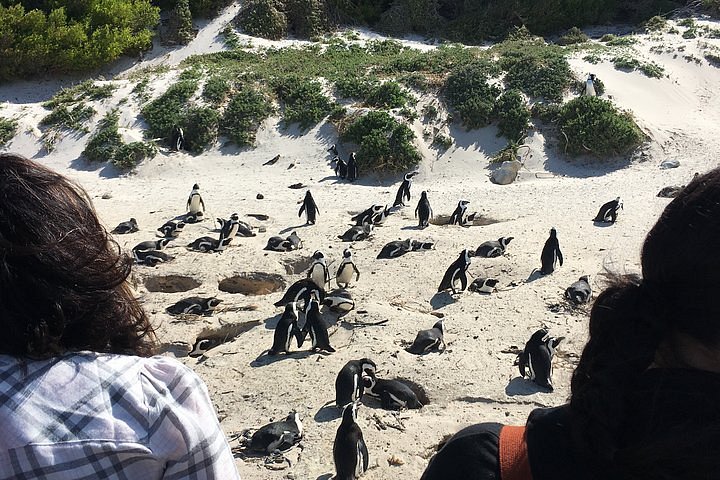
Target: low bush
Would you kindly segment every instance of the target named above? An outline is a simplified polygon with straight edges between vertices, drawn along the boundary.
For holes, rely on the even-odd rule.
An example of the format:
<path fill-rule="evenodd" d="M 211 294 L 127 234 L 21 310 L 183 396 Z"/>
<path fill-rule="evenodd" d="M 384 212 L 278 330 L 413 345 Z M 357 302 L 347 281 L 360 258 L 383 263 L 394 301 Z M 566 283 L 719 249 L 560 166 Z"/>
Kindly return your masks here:
<path fill-rule="evenodd" d="M 564 149 L 571 154 L 592 154 L 602 156 L 628 154 L 642 144 L 646 138 L 629 113 L 618 110 L 611 102 L 597 97 L 582 96 L 568 102 L 560 108 L 559 117 L 559 124 L 562 134 L 560 139 Z"/>
<path fill-rule="evenodd" d="M 532 105 L 530 112 L 532 118 L 536 118 L 541 120 L 545 122 L 554 122 L 558 119 L 560 112 L 561 105 L 554 103 L 549 103 L 537 102 Z"/>
<path fill-rule="evenodd" d="M 149 103 L 140 111 L 148 127 L 146 131 L 147 138 L 159 138 L 164 140 L 169 143 L 172 136 L 172 128 L 177 125 L 182 125 L 185 111 L 187 107 L 187 103 L 194 94 L 197 89 L 197 80 L 185 80 L 174 84 L 162 95 Z"/>
<path fill-rule="evenodd" d="M 349 76 L 338 79 L 335 83 L 336 92 L 339 97 L 359 100 L 364 101 L 379 84 L 379 80 L 375 77 L 365 77 Z"/>
<path fill-rule="evenodd" d="M 667 21 L 664 17 L 660 16 L 654 16 L 646 21 L 644 25 L 647 32 L 659 32 L 664 31 L 667 27 Z"/>
<path fill-rule="evenodd" d="M 706 11 L 712 15 L 716 16 L 720 16 L 720 0 L 702 0 L 702 6 Z"/>
<path fill-rule="evenodd" d="M 87 133 L 88 131 L 86 124 L 95 113 L 95 109 L 92 107 L 83 103 L 79 103 L 71 107 L 61 104 L 57 106 L 46 116 L 40 120 L 39 124 L 44 127 L 70 130 Z"/>
<path fill-rule="evenodd" d="M 216 105 L 221 104 L 225 101 L 231 89 L 231 85 L 226 78 L 216 75 L 209 78 L 204 86 L 202 94 L 203 98 Z"/>
<path fill-rule="evenodd" d="M 605 34 L 599 41 L 604 42 L 609 46 L 629 46 L 633 45 L 637 43 L 637 39 L 631 36 L 618 36 L 611 34 Z"/>
<path fill-rule="evenodd" d="M 133 169 L 142 161 L 146 159 L 153 158 L 157 153 L 157 149 L 152 143 L 142 142 L 133 142 L 131 143 L 122 145 L 117 150 L 112 160 L 112 164 L 122 171 L 129 171 Z"/>
<path fill-rule="evenodd" d="M 498 124 L 499 134 L 512 141 L 518 141 L 525 137 L 529 125 L 530 111 L 527 106 L 525 99 L 520 91 L 515 89 L 511 89 L 503 93 L 498 99 L 496 103 L 496 115 L 498 119 Z"/>
<path fill-rule="evenodd" d="M 323 92 L 322 84 L 316 80 L 310 80 L 296 76 L 290 76 L 279 79 L 274 82 L 274 88 L 283 105 L 283 119 L 286 125 L 297 123 L 304 129 L 311 127 L 319 122 L 333 110 L 334 104 Z"/>
<path fill-rule="evenodd" d="M 2 147 L 7 143 L 15 136 L 17 129 L 17 121 L 13 119 L 8 119 L 0 116 L 0 147 Z"/>
<path fill-rule="evenodd" d="M 525 42 L 514 42 L 513 48 L 507 49 L 503 54 L 500 61 L 502 68 L 507 71 L 505 81 L 509 88 L 519 89 L 530 97 L 538 97 L 557 102 L 561 101 L 563 94 L 573 81 L 573 76 L 564 52 L 560 47 L 548 45 L 538 41 Z"/>
<path fill-rule="evenodd" d="M 199 107 L 195 106 L 188 109 L 185 114 L 182 125 L 184 131 L 185 149 L 197 155 L 211 146 L 217 139 L 219 124 L 219 115 L 216 109 L 208 107 Z"/>
<path fill-rule="evenodd" d="M 49 100 L 43 103 L 43 107 L 52 109 L 60 105 L 70 105 L 85 100 L 99 100 L 111 97 L 116 88 L 113 84 L 96 85 L 92 80 L 87 80 L 75 86 L 62 89 Z"/>
<path fill-rule="evenodd" d="M 452 71 L 446 80 L 444 93 L 448 103 L 457 114 L 464 125 L 469 129 L 485 127 L 490 122 L 496 99 L 500 93 L 500 89 L 489 83 L 490 75 L 492 68 L 488 62 L 480 61 L 459 67 Z"/>
<path fill-rule="evenodd" d="M 366 99 L 366 103 L 372 106 L 384 108 L 399 108 L 404 106 L 413 100 L 412 96 L 397 83 L 393 81 L 386 81 L 372 89 Z"/>
<path fill-rule="evenodd" d="M 616 69 L 630 71 L 638 70 L 645 75 L 651 78 L 662 78 L 664 75 L 664 68 L 661 66 L 653 62 L 642 62 L 635 58 L 628 55 L 619 55 L 611 59 Z"/>
<path fill-rule="evenodd" d="M 248 35 L 277 40 L 283 38 L 287 35 L 288 23 L 287 18 L 283 10 L 283 6 L 278 0 L 247 0 L 237 16 L 237 23 L 243 30 Z"/>
<path fill-rule="evenodd" d="M 124 144 L 118 130 L 119 115 L 117 110 L 111 110 L 99 121 L 97 129 L 88 142 L 82 154 L 89 162 L 101 162 L 110 161 L 113 159 L 118 148 Z"/>
<path fill-rule="evenodd" d="M 262 121 L 272 114 L 274 110 L 270 101 L 262 92 L 258 91 L 251 87 L 245 86 L 231 98 L 225 110 L 220 126 L 221 132 L 228 136 L 233 142 L 239 146 L 250 146 L 254 144 L 257 131 Z"/>
<path fill-rule="evenodd" d="M 284 0 L 285 11 L 288 22 L 288 31 L 297 37 L 306 38 L 313 38 L 324 34 L 330 32 L 330 22 L 325 0 Z"/>
<path fill-rule="evenodd" d="M 433 140 L 432 145 L 436 148 L 442 150 L 446 150 L 452 146 L 452 140 L 449 136 L 442 134 L 437 134 Z"/>
<path fill-rule="evenodd" d="M 572 27 L 571 29 L 567 31 L 564 35 L 559 38 L 557 42 L 560 45 L 568 45 L 582 43 L 589 41 L 589 38 L 583 31 L 576 27 Z"/>
<path fill-rule="evenodd" d="M 400 122 L 384 111 L 371 111 L 357 118 L 343 129 L 341 136 L 342 140 L 354 142 L 360 146 L 357 156 L 358 167 L 361 174 L 371 172 L 402 172 L 413 168 L 419 164 L 421 157 L 413 142 L 415 138 L 414 134 L 408 126 Z"/>

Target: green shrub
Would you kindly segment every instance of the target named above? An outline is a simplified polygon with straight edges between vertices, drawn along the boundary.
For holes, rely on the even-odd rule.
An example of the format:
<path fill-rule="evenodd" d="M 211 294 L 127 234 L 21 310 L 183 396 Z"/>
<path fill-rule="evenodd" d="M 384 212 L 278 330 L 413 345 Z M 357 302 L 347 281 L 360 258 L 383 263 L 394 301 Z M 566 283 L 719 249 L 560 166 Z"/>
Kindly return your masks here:
<path fill-rule="evenodd" d="M 203 89 L 202 95 L 205 99 L 214 104 L 222 104 L 225 100 L 230 92 L 231 86 L 227 79 L 216 74 L 208 79 Z"/>
<path fill-rule="evenodd" d="M 192 21 L 192 15 L 189 4 L 189 0 L 176 0 L 174 8 L 170 12 L 168 23 L 168 38 L 165 39 L 167 43 L 186 45 L 190 43 L 194 38 L 196 34 L 193 28 Z"/>
<path fill-rule="evenodd" d="M 576 27 L 572 27 L 571 29 L 567 31 L 564 35 L 560 37 L 557 43 L 560 45 L 568 45 L 582 43 L 589 41 L 589 38 L 583 31 Z"/>
<path fill-rule="evenodd" d="M 387 81 L 372 89 L 366 100 L 367 104 L 372 106 L 384 108 L 400 108 L 412 100 L 412 97 L 397 83 L 393 81 Z"/>
<path fill-rule="evenodd" d="M 308 80 L 294 75 L 276 80 L 274 85 L 276 93 L 283 103 L 283 119 L 286 125 L 297 123 L 304 129 L 315 125 L 331 112 L 333 108 L 333 103 L 323 92 L 322 84 L 316 80 Z"/>
<path fill-rule="evenodd" d="M 464 125 L 469 129 L 484 127 L 490 122 L 496 98 L 501 93 L 498 87 L 489 84 L 491 66 L 486 62 L 481 61 L 459 67 L 452 71 L 445 82 L 445 96 L 449 104 L 457 113 Z"/>
<path fill-rule="evenodd" d="M 414 168 L 421 161 L 421 156 L 413 143 L 415 137 L 411 129 L 406 125 L 400 122 L 384 111 L 371 111 L 356 119 L 341 131 L 341 138 L 346 141 L 354 142 L 360 147 L 356 157 L 360 173 L 375 172 L 401 172 Z"/>
<path fill-rule="evenodd" d="M 446 150 L 452 146 L 452 140 L 449 136 L 442 134 L 437 134 L 433 140 L 432 145 L 437 148 L 442 150 Z"/>
<path fill-rule="evenodd" d="M 2 147 L 7 143 L 15 136 L 17 129 L 17 121 L 13 119 L 8 119 L 0 116 L 0 147 Z"/>
<path fill-rule="evenodd" d="M 683 18 L 676 23 L 680 26 L 686 27 L 688 28 L 692 28 L 696 27 L 696 24 L 693 18 L 687 17 L 689 18 Z"/>
<path fill-rule="evenodd" d="M 119 112 L 115 109 L 108 112 L 98 124 L 97 129 L 88 142 L 82 154 L 89 162 L 102 162 L 109 161 L 113 159 L 118 148 L 123 145 L 123 140 L 118 132 Z"/>
<path fill-rule="evenodd" d="M 122 145 L 117 150 L 112 160 L 112 164 L 116 166 L 119 169 L 125 171 L 129 171 L 133 169 L 142 161 L 149 158 L 153 158 L 157 153 L 157 149 L 153 144 L 145 142 L 133 142 L 131 143 Z"/>
<path fill-rule="evenodd" d="M 238 24 L 243 30 L 248 35 L 277 40 L 286 37 L 288 26 L 287 18 L 279 1 L 273 0 L 249 0 L 244 5 L 237 17 Z"/>
<path fill-rule="evenodd" d="M 348 76 L 336 80 L 335 85 L 337 95 L 343 98 L 349 98 L 364 101 L 379 84 L 379 80 L 375 77 L 366 77 Z"/>
<path fill-rule="evenodd" d="M 530 112 L 532 118 L 537 118 L 543 121 L 548 123 L 557 121 L 560 111 L 561 106 L 556 103 L 549 103 L 537 102 L 532 105 Z"/>
<path fill-rule="evenodd" d="M 629 46 L 633 45 L 637 43 L 637 39 L 631 36 L 617 36 L 610 34 L 602 37 L 601 40 L 605 42 L 609 46 Z M 604 37 L 607 40 L 603 40 Z"/>
<path fill-rule="evenodd" d="M 659 32 L 664 31 L 667 27 L 667 21 L 664 17 L 660 16 L 654 16 L 645 22 L 645 28 L 647 32 Z"/>
<path fill-rule="evenodd" d="M 185 80 L 174 84 L 161 96 L 147 104 L 141 111 L 142 116 L 147 124 L 146 136 L 149 138 L 159 138 L 169 142 L 172 136 L 173 127 L 183 123 L 184 112 L 187 107 L 187 103 L 197 89 L 197 81 L 193 80 Z"/>
<path fill-rule="evenodd" d="M 496 113 L 498 120 L 498 127 L 500 135 L 505 137 L 512 141 L 517 141 L 525 137 L 528 126 L 529 126 L 530 112 L 527 106 L 525 99 L 520 91 L 515 89 L 511 89 L 503 93 L 498 99 L 496 103 Z"/>
<path fill-rule="evenodd" d="M 87 133 L 88 131 L 86 124 L 89 119 L 95 114 L 95 109 L 92 107 L 83 103 L 79 103 L 69 108 L 65 104 L 61 104 L 56 107 L 46 116 L 40 122 L 41 126 L 52 128 L 65 129 Z"/>
<path fill-rule="evenodd" d="M 49 100 L 43 103 L 43 107 L 52 109 L 60 105 L 70 105 L 85 100 L 99 100 L 111 97 L 116 88 L 113 84 L 97 85 L 91 80 L 87 80 L 72 87 L 62 89 Z"/>
<path fill-rule="evenodd" d="M 240 47 L 240 40 L 237 34 L 231 24 L 227 24 L 221 32 L 222 38 L 223 36 L 225 46 L 230 49 L 235 49 Z"/>
<path fill-rule="evenodd" d="M 645 137 L 629 113 L 620 111 L 609 101 L 595 97 L 581 96 L 562 106 L 560 110 L 559 123 L 562 132 L 561 141 L 566 151 L 571 154 L 582 154 L 591 153 L 597 155 L 621 155 L 629 153 L 643 143 Z"/>
<path fill-rule="evenodd" d="M 221 131 L 229 137 L 233 142 L 239 146 L 250 146 L 254 144 L 257 131 L 262 121 L 273 113 L 272 105 L 266 96 L 262 93 L 248 86 L 246 86 L 234 95 L 230 100 L 225 110 L 221 125 Z"/>
<path fill-rule="evenodd" d="M 193 17 L 202 18 L 212 18 L 223 8 L 232 3 L 232 0 L 193 0 L 190 3 L 190 7 Z"/>
<path fill-rule="evenodd" d="M 539 97 L 558 102 L 562 100 L 563 93 L 571 84 L 573 77 L 563 50 L 558 47 L 542 44 L 538 42 L 523 42 L 518 44 L 514 48 L 506 50 L 501 59 L 501 67 L 507 71 L 505 81 L 509 88 L 515 88 L 520 90 L 531 97 Z"/>
<path fill-rule="evenodd" d="M 206 107 L 191 107 L 186 112 L 182 123 L 184 132 L 185 149 L 195 154 L 199 154 L 213 144 L 217 139 L 219 124 L 219 114 L 214 108 Z"/>
<path fill-rule="evenodd" d="M 611 59 L 616 69 L 630 71 L 639 70 L 645 75 L 651 78 L 661 78 L 664 74 L 664 68 L 661 66 L 653 62 L 643 62 L 626 54 L 617 56 Z"/>
<path fill-rule="evenodd" d="M 692 39 L 697 38 L 698 34 L 697 29 L 693 27 L 694 28 L 689 28 L 682 33 L 682 38 L 687 39 Z"/>
<path fill-rule="evenodd" d="M 427 76 L 416 72 L 403 75 L 398 77 L 398 81 L 402 83 L 409 88 L 412 88 L 421 92 L 428 92 L 430 85 Z"/>
<path fill-rule="evenodd" d="M 330 31 L 328 14 L 324 0 L 285 0 L 285 10 L 288 21 L 288 31 L 297 36 L 303 38 L 311 38 L 322 35 Z"/>

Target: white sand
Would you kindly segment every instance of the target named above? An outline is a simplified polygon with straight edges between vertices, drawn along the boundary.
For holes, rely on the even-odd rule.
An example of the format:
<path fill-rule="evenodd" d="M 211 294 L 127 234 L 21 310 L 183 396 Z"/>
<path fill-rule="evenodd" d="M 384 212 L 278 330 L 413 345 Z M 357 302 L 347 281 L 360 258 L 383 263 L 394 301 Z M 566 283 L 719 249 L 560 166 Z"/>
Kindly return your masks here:
<path fill-rule="evenodd" d="M 563 289 L 586 273 L 595 280 L 604 267 L 637 272 L 641 242 L 668 200 L 655 197 L 662 186 L 688 183 L 693 174 L 717 166 L 720 72 L 703 60 L 702 65 L 648 51 L 660 42 L 696 52 L 699 41 L 718 45 L 718 40 L 684 40 L 678 35 L 642 36 L 635 50 L 666 68 L 668 78 L 650 79 L 639 73 L 618 72 L 608 62 L 593 66 L 577 58 L 570 62 L 580 77 L 593 71 L 605 82 L 608 97 L 633 113 L 650 138 L 644 162 L 599 162 L 587 158 L 568 162 L 553 145 L 546 145 L 542 127 L 529 134 L 530 155 L 517 183 L 501 187 L 488 182 L 488 156 L 504 145 L 493 127 L 479 131 L 450 130 L 455 144 L 442 155 L 422 143 L 424 158 L 412 188 L 411 205 L 392 215 L 371 240 L 351 245 L 361 276 L 351 290 L 361 314 L 351 311 L 330 338 L 338 352 L 331 355 L 299 354 L 270 363 L 257 357 L 272 344 L 272 327 L 282 311 L 272 305 L 283 293 L 248 297 L 218 292 L 218 281 L 244 271 L 282 274 L 289 284 L 303 276 L 286 274 L 286 266 L 305 259 L 321 248 L 337 267 L 344 246 L 336 237 L 348 227 L 350 214 L 376 203 L 393 203 L 399 177 L 379 180 L 365 175 L 356 185 L 335 181 L 326 149 L 337 140 L 335 129 L 325 122 L 306 133 L 283 130 L 273 118 L 262 125 L 255 150 L 214 149 L 198 157 L 162 153 L 129 176 L 120 176 L 110 167 L 88 166 L 78 158 L 89 136 L 64 138 L 51 155 L 43 155 L 35 126 L 45 113 L 38 102 L 50 96 L 57 83 L 23 83 L 0 87 L 1 115 L 20 118 L 20 133 L 6 149 L 29 155 L 79 181 L 88 191 L 108 229 L 132 216 L 138 219 L 142 231 L 116 239 L 125 248 L 154 237 L 156 228 L 183 211 L 192 183 L 199 183 L 208 209 L 206 222 L 189 226 L 168 252 L 178 256 L 174 262 L 154 268 L 137 267 L 138 290 L 163 342 L 192 342 L 203 328 L 229 323 L 260 320 L 261 324 L 214 351 L 206 361 L 182 357 L 206 381 L 228 435 L 284 417 L 292 408 L 301 412 L 306 430 L 303 450 L 289 453 L 293 466 L 277 472 L 266 468 L 261 459 L 236 460 L 243 479 L 326 479 L 333 472 L 332 445 L 339 420 L 320 407 L 334 398 L 334 377 L 346 361 L 368 356 L 377 362 L 381 377 L 406 377 L 426 387 L 432 403 L 419 411 L 403 412 L 397 417 L 372 405 L 360 408 L 359 421 L 367 442 L 372 467 L 363 478 L 418 478 L 426 465 L 430 450 L 444 436 L 474 422 L 493 421 L 522 424 L 532 408 L 559 405 L 567 400 L 574 356 L 580 354 L 587 333 L 585 312 L 553 314 L 547 305 L 561 302 Z M 469 275 L 498 277 L 503 291 L 486 296 L 465 292 L 446 305 L 447 295 L 433 298 L 442 275 L 461 250 L 501 236 L 515 237 L 503 259 L 473 259 Z M 521 347 L 539 326 L 548 327 L 553 335 L 566 337 L 555 360 L 554 393 L 542 393 L 520 377 L 512 355 L 500 352 L 513 345 Z M 233 213 L 268 232 L 237 241 L 222 254 L 203 254 L 186 251 L 183 245 L 213 230 L 211 219 Z M 421 190 L 427 190 L 435 213 L 450 215 L 460 197 L 471 200 L 470 209 L 500 221 L 483 227 L 435 226 L 416 232 L 413 211 Z M 218 295 L 225 306 L 258 304 L 255 312 L 224 312 L 182 323 L 165 314 L 163 308 L 188 295 Z M 406 353 L 402 345 L 438 319 L 428 313 L 435 308 L 445 316 L 447 352 L 419 357 Z M 232 15 L 234 10 L 202 29 L 197 40 L 185 49 L 157 54 L 142 65 L 176 64 L 187 55 L 222 49 L 215 35 Z M 524 283 L 539 264 L 540 251 L 551 227 L 556 226 L 566 264 L 550 276 Z M 395 261 L 374 259 L 385 242 L 410 237 L 436 242 L 436 251 L 409 254 Z M 171 274 L 187 275 L 203 283 L 188 293 L 149 293 L 142 284 L 147 278 Z M 305 249 L 287 254 L 262 251 L 268 237 L 294 228 L 304 241 Z M 317 225 L 305 227 L 296 215 L 305 191 L 286 188 L 297 181 L 309 186 L 321 211 Z M 597 228 L 591 220 L 602 203 L 621 195 L 625 206 L 615 226 Z M 134 100 L 123 107 L 121 124 L 128 136 L 139 135 L 138 107 Z M 98 103 L 96 120 L 132 89 L 132 81 L 120 80 L 114 98 Z M 658 165 L 665 159 L 680 159 L 680 168 L 660 171 Z M 373 416 L 404 429 L 379 430 Z M 172 78 L 172 72 L 156 79 L 157 95 Z M 244 216 L 249 213 L 269 214 L 266 223 Z M 261 165 L 280 152 L 281 160 L 273 166 Z M 401 459 L 403 466 L 388 465 L 391 455 Z M 389 319 L 382 327 L 361 325 Z"/>

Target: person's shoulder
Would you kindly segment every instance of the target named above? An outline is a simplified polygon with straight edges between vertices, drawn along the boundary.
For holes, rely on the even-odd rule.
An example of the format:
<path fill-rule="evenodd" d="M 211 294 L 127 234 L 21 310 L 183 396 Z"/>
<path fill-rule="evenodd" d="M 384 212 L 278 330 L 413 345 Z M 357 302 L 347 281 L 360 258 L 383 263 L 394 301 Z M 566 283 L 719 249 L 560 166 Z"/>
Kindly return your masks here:
<path fill-rule="evenodd" d="M 481 423 L 464 428 L 450 438 L 442 447 L 431 461 L 421 480 L 458 479 L 496 480 L 500 478 L 498 455 L 499 449 L 499 437 L 502 425 L 498 423 Z"/>
<path fill-rule="evenodd" d="M 141 359 L 141 368 L 140 375 L 149 381 L 150 384 L 160 391 L 171 390 L 183 390 L 189 388 L 206 388 L 199 376 L 189 367 L 177 360 L 173 358 L 165 356 L 154 356 Z"/>

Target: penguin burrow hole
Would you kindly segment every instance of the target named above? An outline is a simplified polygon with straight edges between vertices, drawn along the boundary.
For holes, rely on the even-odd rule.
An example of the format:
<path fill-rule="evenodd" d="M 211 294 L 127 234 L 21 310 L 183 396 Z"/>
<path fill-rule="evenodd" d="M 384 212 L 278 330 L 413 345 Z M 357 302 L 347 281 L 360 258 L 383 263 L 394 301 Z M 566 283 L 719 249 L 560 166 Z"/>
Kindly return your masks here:
<path fill-rule="evenodd" d="M 218 287 L 220 291 L 236 294 L 238 293 L 246 295 L 266 295 L 274 292 L 283 291 L 286 287 L 286 283 L 284 279 L 281 275 L 261 272 L 251 272 L 247 273 L 243 273 L 221 280 Z"/>
<path fill-rule="evenodd" d="M 147 277 L 144 281 L 144 285 L 149 292 L 173 293 L 184 292 L 194 289 L 201 286 L 202 282 L 192 277 L 179 275 L 167 275 L 165 276 L 155 276 Z"/>
<path fill-rule="evenodd" d="M 502 220 L 498 220 L 491 217 L 485 216 L 479 213 L 476 213 L 472 216 L 472 220 L 468 219 L 467 225 L 478 226 L 485 226 L 494 224 L 502 222 Z M 446 215 L 441 214 L 433 216 L 429 221 L 430 224 L 438 226 L 447 225 L 450 223 L 451 215 Z"/>
<path fill-rule="evenodd" d="M 308 271 L 314 261 L 314 257 L 305 257 L 301 258 L 283 260 L 282 263 L 288 275 L 297 275 L 302 274 Z"/>

